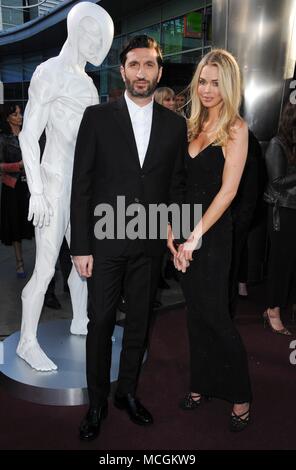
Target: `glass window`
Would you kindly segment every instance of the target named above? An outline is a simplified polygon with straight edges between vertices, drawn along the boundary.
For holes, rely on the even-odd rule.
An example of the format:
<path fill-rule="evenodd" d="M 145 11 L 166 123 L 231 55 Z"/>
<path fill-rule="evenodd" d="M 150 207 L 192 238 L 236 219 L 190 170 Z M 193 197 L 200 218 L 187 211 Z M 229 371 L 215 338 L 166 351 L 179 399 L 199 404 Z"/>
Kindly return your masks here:
<path fill-rule="evenodd" d="M 183 38 L 184 32 L 184 27 L 183 18 L 179 18 L 170 20 L 163 23 L 162 26 L 161 44 L 164 55 L 170 54 L 182 51 Z"/>
<path fill-rule="evenodd" d="M 167 21 L 162 24 L 162 31 L 161 42 L 164 55 L 166 55 L 184 51 L 202 46 L 203 38 L 203 10 L 189 13 L 187 15 Z"/>
<path fill-rule="evenodd" d="M 4 83 L 4 100 L 7 101 L 18 101 L 23 99 L 22 82 L 17 82 L 19 83 Z"/>
<path fill-rule="evenodd" d="M 125 42 L 125 36 L 119 36 L 121 37 L 114 38 L 111 48 L 107 56 L 102 65 L 102 67 L 108 66 L 112 66 L 120 64 L 120 61 L 119 56 L 123 47 L 123 42 Z"/>
<path fill-rule="evenodd" d="M 10 83 L 22 81 L 23 77 L 22 60 L 21 56 L 15 56 L 11 56 L 6 58 L 0 62 L 1 73 L 2 81 Z"/>
<path fill-rule="evenodd" d="M 120 72 L 119 67 L 115 67 L 100 71 L 102 76 L 103 73 L 100 91 L 100 97 L 102 101 L 104 100 L 113 101 L 119 98 L 123 93 L 125 88 Z"/>
<path fill-rule="evenodd" d="M 24 23 L 23 22 L 23 12 L 22 10 L 6 8 L 2 8 L 2 18 L 3 26 L 6 27 L 10 27 Z M 13 4 L 16 6 L 23 6 L 21 0 L 12 0 L 14 1 L 10 1 L 10 5 Z M 5 4 L 9 5 L 9 2 L 3 2 L 3 4 Z"/>
<path fill-rule="evenodd" d="M 131 33 L 127 36 L 127 40 L 128 40 L 132 37 L 137 35 L 141 35 L 144 34 L 149 36 L 153 38 L 159 43 L 160 43 L 161 30 L 161 26 L 160 23 L 156 23 L 158 24 L 152 25 L 150 26 L 140 30 L 134 31 L 136 32 Z"/>
<path fill-rule="evenodd" d="M 25 62 L 24 65 L 24 70 L 23 68 L 24 76 L 24 80 L 31 80 L 33 74 L 37 66 L 38 65 L 33 62 L 31 63 L 29 62 Z"/>

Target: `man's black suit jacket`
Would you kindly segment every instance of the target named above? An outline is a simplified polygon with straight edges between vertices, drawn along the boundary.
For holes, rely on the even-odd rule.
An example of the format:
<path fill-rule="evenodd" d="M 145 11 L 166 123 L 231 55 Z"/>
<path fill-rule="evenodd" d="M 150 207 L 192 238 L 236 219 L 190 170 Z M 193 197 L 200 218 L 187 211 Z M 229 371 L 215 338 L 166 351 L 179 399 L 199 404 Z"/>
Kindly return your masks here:
<path fill-rule="evenodd" d="M 125 196 L 126 204 L 140 203 L 147 208 L 149 204 L 168 204 L 172 202 L 181 203 L 184 197 L 185 183 L 184 159 L 187 143 L 187 133 L 185 119 L 154 102 L 151 133 L 148 147 L 143 166 L 141 168 L 132 126 L 125 99 L 122 97 L 119 101 L 88 107 L 85 111 L 78 134 L 75 153 L 73 173 L 71 203 L 71 255 L 84 255 L 95 254 L 110 256 L 121 256 L 130 242 L 126 239 L 111 239 L 98 240 L 94 235 L 94 226 L 98 219 L 94 214 L 95 207 L 101 203 L 107 203 L 115 208 L 117 196 Z M 147 256 L 160 256 L 166 246 L 166 240 L 156 239 L 148 239 L 149 234 L 142 243 Z"/>

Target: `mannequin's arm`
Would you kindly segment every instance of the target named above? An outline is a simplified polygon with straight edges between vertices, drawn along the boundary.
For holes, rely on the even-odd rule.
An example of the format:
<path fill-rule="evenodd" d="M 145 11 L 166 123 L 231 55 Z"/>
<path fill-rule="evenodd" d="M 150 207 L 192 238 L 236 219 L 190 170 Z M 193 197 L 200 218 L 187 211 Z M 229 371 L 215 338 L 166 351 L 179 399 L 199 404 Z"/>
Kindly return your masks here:
<path fill-rule="evenodd" d="M 25 169 L 29 188 L 31 195 L 28 220 L 33 219 L 34 225 L 42 226 L 44 222 L 48 225 L 52 214 L 52 210 L 44 194 L 44 189 L 40 169 L 40 154 L 39 139 L 47 123 L 50 109 L 50 96 L 53 94 L 51 89 L 54 85 L 49 83 L 48 79 L 43 79 L 44 72 L 37 69 L 32 78 L 29 90 L 29 100 L 25 111 L 23 128 L 19 136 L 19 140 Z"/>
<path fill-rule="evenodd" d="M 50 103 L 44 103 L 44 92 L 45 84 L 37 75 L 32 78 L 29 90 L 29 100 L 25 110 L 23 127 L 21 133 L 19 134 L 19 138 L 28 184 L 31 194 L 43 194 L 43 184 L 40 172 L 40 153 L 39 140 L 48 120 Z"/>

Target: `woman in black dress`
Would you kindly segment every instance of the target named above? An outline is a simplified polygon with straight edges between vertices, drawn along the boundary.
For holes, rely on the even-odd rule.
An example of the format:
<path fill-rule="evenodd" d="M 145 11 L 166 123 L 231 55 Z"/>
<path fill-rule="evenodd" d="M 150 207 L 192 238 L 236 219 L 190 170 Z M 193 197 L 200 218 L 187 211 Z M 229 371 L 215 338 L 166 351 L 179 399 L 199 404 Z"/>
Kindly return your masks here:
<path fill-rule="evenodd" d="M 289 102 L 285 107 L 281 118 L 278 135 L 273 138 L 270 142 L 265 155 L 268 179 L 267 187 L 263 198 L 268 204 L 268 229 L 270 244 L 267 290 L 267 308 L 263 315 L 264 319 L 270 327 L 272 332 L 284 335 L 290 336 L 291 332 L 283 325 L 281 318 L 281 310 L 287 306 L 289 297 L 296 274 L 296 153 L 296 105 Z"/>
<path fill-rule="evenodd" d="M 22 121 L 22 116 L 20 107 L 16 104 L 6 103 L 2 114 L 0 140 L 0 170 L 2 177 L 1 206 L 0 227 L 0 238 L 3 244 L 8 245 L 13 245 L 15 251 L 16 263 L 16 275 L 20 278 L 24 278 L 26 274 L 24 268 L 22 253 L 22 239 L 31 239 L 34 233 L 33 226 L 27 219 L 28 213 L 29 195 L 18 137 L 21 129 Z"/>
<path fill-rule="evenodd" d="M 186 204 L 202 204 L 202 218 L 192 229 L 191 235 L 185 243 L 179 245 L 178 252 L 173 247 L 172 239 L 169 237 L 168 245 L 174 254 L 175 266 L 182 271 L 181 282 L 187 304 L 188 326 L 190 349 L 190 391 L 181 402 L 182 409 L 195 410 L 206 396 L 221 398 L 233 404 L 230 422 L 230 431 L 241 431 L 249 424 L 251 392 L 246 354 L 240 337 L 230 317 L 229 310 L 229 275 L 232 247 L 232 225 L 230 205 L 236 194 L 243 171 L 247 155 L 248 139 L 248 127 L 239 115 L 239 108 L 241 96 L 240 74 L 238 66 L 232 55 L 220 48 L 208 53 L 200 62 L 191 83 L 191 115 L 188 121 L 189 135 L 189 146 L 186 158 L 188 171 L 186 197 Z"/>

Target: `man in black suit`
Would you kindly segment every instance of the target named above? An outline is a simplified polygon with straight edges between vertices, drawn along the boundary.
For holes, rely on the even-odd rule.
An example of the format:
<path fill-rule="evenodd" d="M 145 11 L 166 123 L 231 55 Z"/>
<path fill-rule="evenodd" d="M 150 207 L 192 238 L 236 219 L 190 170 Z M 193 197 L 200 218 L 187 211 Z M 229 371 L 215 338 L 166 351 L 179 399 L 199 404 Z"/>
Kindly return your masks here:
<path fill-rule="evenodd" d="M 160 49 L 154 39 L 144 35 L 133 37 L 121 54 L 121 74 L 126 87 L 125 96 L 115 102 L 92 106 L 86 109 L 77 138 L 73 175 L 71 206 L 71 251 L 78 273 L 88 278 L 89 298 L 89 320 L 86 350 L 87 354 L 87 378 L 90 407 L 80 427 L 80 439 L 91 440 L 99 434 L 101 420 L 107 415 L 107 399 L 110 389 L 110 371 L 112 344 L 111 340 L 123 277 L 125 277 L 127 308 L 117 388 L 114 400 L 115 406 L 128 412 L 130 419 L 137 424 L 146 425 L 153 423 L 152 416 L 135 396 L 138 376 L 146 346 L 150 311 L 157 287 L 162 256 L 166 246 L 166 240 L 159 237 L 149 238 L 147 225 L 145 238 L 131 239 L 116 232 L 119 221 L 115 221 L 115 236 L 101 239 L 94 235 L 94 227 L 100 223 L 96 206 L 107 203 L 117 212 L 117 196 L 125 196 L 125 206 L 133 204 L 141 211 L 149 208 L 151 204 L 182 202 L 185 180 L 183 161 L 187 140 L 186 124 L 184 119 L 154 102 L 153 94 L 162 73 L 162 57 Z"/>

